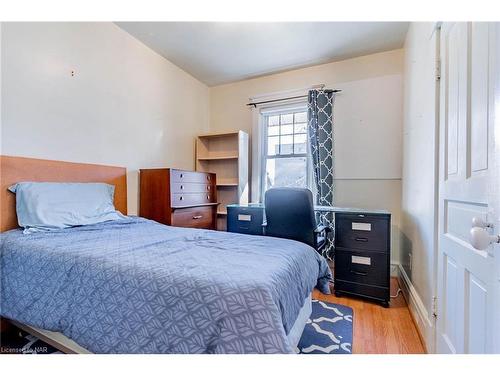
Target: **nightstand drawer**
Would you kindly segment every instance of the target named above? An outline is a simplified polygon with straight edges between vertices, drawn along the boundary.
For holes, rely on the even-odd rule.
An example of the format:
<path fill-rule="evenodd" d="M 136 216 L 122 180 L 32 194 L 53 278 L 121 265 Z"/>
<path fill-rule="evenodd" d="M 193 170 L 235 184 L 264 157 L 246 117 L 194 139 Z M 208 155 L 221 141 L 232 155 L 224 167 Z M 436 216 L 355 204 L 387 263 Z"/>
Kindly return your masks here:
<path fill-rule="evenodd" d="M 360 214 L 337 214 L 335 219 L 336 223 L 335 240 L 335 246 L 340 247 L 373 251 L 388 252 L 390 247 L 390 221 L 387 216 L 375 216 Z"/>
<path fill-rule="evenodd" d="M 385 287 L 389 287 L 388 268 L 389 262 L 387 254 L 365 251 L 352 251 L 336 248 L 335 257 L 335 275 L 336 279 L 365 284 L 374 285 Z"/>
<path fill-rule="evenodd" d="M 357 296 L 376 300 L 383 303 L 385 307 L 389 307 L 390 295 L 390 287 L 383 287 L 374 285 L 370 285 L 336 279 L 334 289 L 335 287 L 335 294 L 338 296 L 343 295 L 344 293 Z"/>
<path fill-rule="evenodd" d="M 264 210 L 259 208 L 237 207 L 227 207 L 227 228 L 228 232 L 243 233 L 243 234 L 262 235 L 263 233 L 263 216 Z"/>

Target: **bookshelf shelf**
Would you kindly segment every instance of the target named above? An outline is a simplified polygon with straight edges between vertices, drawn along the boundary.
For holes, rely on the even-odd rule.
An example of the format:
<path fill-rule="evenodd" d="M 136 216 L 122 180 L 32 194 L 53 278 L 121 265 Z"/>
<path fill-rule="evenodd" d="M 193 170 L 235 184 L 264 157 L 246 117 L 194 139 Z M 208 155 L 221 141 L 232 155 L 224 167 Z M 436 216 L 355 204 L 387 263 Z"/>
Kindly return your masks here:
<path fill-rule="evenodd" d="M 238 159 L 238 155 L 229 155 L 225 156 L 206 156 L 198 157 L 197 160 L 200 161 L 208 161 L 221 160 L 225 160 Z"/>

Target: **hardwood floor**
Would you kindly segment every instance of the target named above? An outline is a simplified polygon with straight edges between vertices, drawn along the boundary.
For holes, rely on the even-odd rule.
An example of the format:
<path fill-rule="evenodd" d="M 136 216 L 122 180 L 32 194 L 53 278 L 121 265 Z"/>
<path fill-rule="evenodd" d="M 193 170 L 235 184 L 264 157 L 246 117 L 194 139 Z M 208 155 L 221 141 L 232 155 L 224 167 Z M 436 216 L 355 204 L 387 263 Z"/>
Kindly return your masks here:
<path fill-rule="evenodd" d="M 353 349 L 353 354 L 420 354 L 425 353 L 425 350 L 411 316 L 405 300 L 401 293 L 397 298 L 391 298 L 391 305 L 388 309 L 369 301 L 347 297 L 336 297 L 333 295 L 326 295 L 316 290 L 313 293 L 313 298 L 320 300 L 346 305 L 354 309 L 354 326 Z M 398 282 L 394 277 L 391 281 L 391 294 L 394 295 L 398 289 Z"/>

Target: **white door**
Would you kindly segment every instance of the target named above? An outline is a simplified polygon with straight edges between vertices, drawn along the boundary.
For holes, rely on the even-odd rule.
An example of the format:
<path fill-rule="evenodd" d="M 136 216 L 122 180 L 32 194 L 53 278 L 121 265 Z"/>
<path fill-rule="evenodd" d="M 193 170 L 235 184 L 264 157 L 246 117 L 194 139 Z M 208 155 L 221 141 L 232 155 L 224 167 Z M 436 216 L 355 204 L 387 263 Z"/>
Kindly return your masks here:
<path fill-rule="evenodd" d="M 481 229 L 481 236 L 499 233 L 500 195 L 500 117 L 499 52 L 498 43 L 499 25 L 492 23 L 444 23 L 441 30 L 440 57 L 441 65 L 440 124 L 440 167 L 438 273 L 438 299 L 436 347 L 438 353 L 482 353 L 499 352 L 500 320 L 500 245 L 492 244 L 479 251 L 471 245 L 471 228 L 474 217 L 493 224 L 493 228 Z"/>

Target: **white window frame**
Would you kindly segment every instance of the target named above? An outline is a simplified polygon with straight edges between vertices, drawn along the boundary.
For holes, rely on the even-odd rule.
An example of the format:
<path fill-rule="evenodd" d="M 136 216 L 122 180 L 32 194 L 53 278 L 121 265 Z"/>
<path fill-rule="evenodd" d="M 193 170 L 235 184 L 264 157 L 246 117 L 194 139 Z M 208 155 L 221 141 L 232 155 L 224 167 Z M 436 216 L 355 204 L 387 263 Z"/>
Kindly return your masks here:
<path fill-rule="evenodd" d="M 267 117 L 278 114 L 284 114 L 296 112 L 307 112 L 307 101 L 302 101 L 300 102 L 291 104 L 277 105 L 270 107 L 260 109 L 258 123 L 259 133 L 258 146 L 260 156 L 260 160 L 258 162 L 258 188 L 259 192 L 258 197 L 258 202 L 263 202 L 265 191 L 265 182 L 266 164 L 268 157 L 267 153 L 268 127 Z M 304 154 L 292 154 L 275 157 L 270 157 L 273 159 L 278 158 L 303 157 L 305 156 L 307 161 L 306 172 L 306 187 L 313 190 L 313 176 L 311 156 L 309 145 L 309 135 L 307 131 L 307 152 Z"/>

